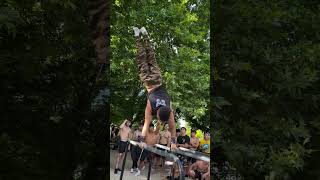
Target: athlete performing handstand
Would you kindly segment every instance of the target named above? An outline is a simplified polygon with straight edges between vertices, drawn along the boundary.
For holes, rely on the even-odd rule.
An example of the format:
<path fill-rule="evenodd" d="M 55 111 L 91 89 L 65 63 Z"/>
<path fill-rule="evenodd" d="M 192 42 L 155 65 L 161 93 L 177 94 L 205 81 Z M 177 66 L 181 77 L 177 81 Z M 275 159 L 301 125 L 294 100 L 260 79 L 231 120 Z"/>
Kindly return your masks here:
<path fill-rule="evenodd" d="M 143 128 L 142 133 L 142 141 L 145 142 L 146 134 L 148 130 L 153 117 L 155 117 L 163 123 L 161 124 L 168 123 L 169 125 L 169 131 L 171 132 L 172 142 L 172 146 L 171 147 L 175 148 L 176 138 L 176 127 L 173 112 L 170 105 L 170 98 L 163 84 L 162 83 L 162 79 L 160 69 L 156 61 L 155 52 L 151 45 L 148 34 L 145 28 L 143 27 L 140 29 L 136 27 L 133 27 L 134 33 L 135 38 L 136 36 L 137 52 L 137 63 L 139 71 L 139 75 L 140 79 L 144 84 L 148 92 L 147 99 L 147 103 L 145 111 L 145 119 Z M 140 33 L 143 35 L 141 39 Z"/>

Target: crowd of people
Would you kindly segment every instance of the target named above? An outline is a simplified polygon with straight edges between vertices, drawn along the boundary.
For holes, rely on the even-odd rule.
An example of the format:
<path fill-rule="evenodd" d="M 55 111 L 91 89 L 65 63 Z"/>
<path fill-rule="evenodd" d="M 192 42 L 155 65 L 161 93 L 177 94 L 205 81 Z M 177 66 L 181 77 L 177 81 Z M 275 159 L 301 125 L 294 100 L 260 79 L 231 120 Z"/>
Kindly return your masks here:
<path fill-rule="evenodd" d="M 120 133 L 117 135 L 117 127 L 111 127 L 111 133 L 110 137 L 112 142 L 116 145 L 118 152 L 115 164 L 115 168 L 114 173 L 116 174 L 121 170 L 119 165 L 123 162 L 124 153 L 127 146 L 130 151 L 132 162 L 132 166 L 130 172 L 135 174 L 133 175 L 138 176 L 145 168 L 146 163 L 151 162 L 154 169 L 158 169 L 163 172 L 167 161 L 165 157 L 152 153 L 149 151 L 144 149 L 145 146 L 140 146 L 142 145 L 135 146 L 127 142 L 131 140 L 138 142 L 141 142 L 142 131 L 144 124 L 142 123 L 138 124 L 137 130 L 132 131 L 132 125 L 130 120 L 125 120 L 120 126 L 118 132 Z M 191 129 L 190 138 L 187 134 L 187 130 L 184 126 L 179 129 L 176 129 L 177 141 L 176 145 L 178 149 L 180 147 L 200 152 L 204 154 L 210 155 L 210 132 L 204 132 L 203 138 L 199 139 L 196 135 L 196 129 Z M 195 179 L 197 178 L 206 179 L 210 179 L 210 163 L 208 162 L 188 157 L 189 156 L 178 155 L 179 159 L 183 164 L 185 174 L 191 178 Z M 167 123 L 162 126 L 159 120 L 155 125 L 151 123 L 148 130 L 146 134 L 146 142 L 145 140 L 147 146 L 154 146 L 157 144 L 171 148 L 171 133 L 169 130 L 169 126 Z M 119 137 L 118 142 L 115 142 L 116 137 Z M 158 149 L 163 150 L 159 146 Z"/>

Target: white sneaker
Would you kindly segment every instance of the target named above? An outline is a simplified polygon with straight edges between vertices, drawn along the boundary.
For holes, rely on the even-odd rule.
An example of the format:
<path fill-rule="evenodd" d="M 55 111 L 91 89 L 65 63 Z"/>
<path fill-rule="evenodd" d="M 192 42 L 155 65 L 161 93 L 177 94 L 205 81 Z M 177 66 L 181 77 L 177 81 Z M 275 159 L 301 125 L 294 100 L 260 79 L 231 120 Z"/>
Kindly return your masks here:
<path fill-rule="evenodd" d="M 134 171 L 133 167 L 132 169 L 131 167 L 130 173 L 133 173 Z"/>
<path fill-rule="evenodd" d="M 139 28 L 135 27 L 133 27 L 134 32 L 134 36 L 137 37 L 140 35 L 140 31 Z"/>
<path fill-rule="evenodd" d="M 140 170 L 138 169 L 136 173 L 137 174 L 133 174 L 136 176 L 140 176 Z"/>
<path fill-rule="evenodd" d="M 140 30 L 140 32 L 144 35 L 148 35 L 148 33 L 145 27 L 142 27 Z"/>

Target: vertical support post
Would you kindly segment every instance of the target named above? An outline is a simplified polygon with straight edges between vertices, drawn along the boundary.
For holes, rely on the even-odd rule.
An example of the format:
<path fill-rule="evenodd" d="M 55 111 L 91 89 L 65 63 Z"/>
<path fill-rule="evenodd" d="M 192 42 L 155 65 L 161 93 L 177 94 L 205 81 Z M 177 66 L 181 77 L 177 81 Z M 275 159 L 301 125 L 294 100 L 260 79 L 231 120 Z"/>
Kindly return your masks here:
<path fill-rule="evenodd" d="M 152 160 L 151 159 L 153 158 L 150 157 L 151 153 L 148 158 L 149 160 L 148 159 L 149 163 L 148 173 L 147 180 L 150 180 L 151 170 L 152 164 Z"/>
<path fill-rule="evenodd" d="M 130 142 L 128 140 L 127 143 L 125 151 L 125 155 L 122 163 L 122 167 L 121 171 L 120 180 L 122 180 L 124 172 L 126 160 L 127 153 Z"/>

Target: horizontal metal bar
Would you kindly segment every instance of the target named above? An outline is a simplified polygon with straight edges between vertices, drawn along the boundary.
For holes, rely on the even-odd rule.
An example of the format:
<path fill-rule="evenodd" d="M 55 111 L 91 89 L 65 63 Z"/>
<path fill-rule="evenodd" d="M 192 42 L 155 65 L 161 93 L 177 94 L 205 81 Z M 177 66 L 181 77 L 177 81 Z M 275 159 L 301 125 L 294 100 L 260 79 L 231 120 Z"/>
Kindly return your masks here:
<path fill-rule="evenodd" d="M 175 149 L 170 149 L 169 147 L 158 144 L 155 145 L 155 146 L 163 149 L 166 150 L 170 151 L 174 153 L 186 156 L 191 157 L 195 159 L 202 160 L 208 162 L 210 162 L 210 157 L 199 152 L 190 150 L 185 148 Z"/>
<path fill-rule="evenodd" d="M 151 146 L 147 146 L 145 147 L 144 148 L 144 149 L 159 155 L 165 157 L 174 161 L 175 162 L 180 159 L 176 156 L 176 155 L 164 152 L 164 151 L 157 149 Z M 139 145 L 139 143 L 135 141 L 130 140 L 130 143 L 137 146 Z"/>
<path fill-rule="evenodd" d="M 176 155 L 172 153 L 168 153 L 162 150 L 157 149 L 151 146 L 146 145 L 148 146 L 144 147 L 144 150 L 147 150 L 154 153 L 167 158 L 174 161 L 176 163 L 177 163 L 179 170 L 179 178 L 180 180 L 184 180 L 185 178 L 185 174 L 182 164 L 180 160 Z M 129 142 L 133 145 L 138 146 L 139 144 L 139 143 L 135 141 L 129 140 Z M 172 177 L 174 176 L 174 173 L 173 172 Z M 150 169 L 149 172 L 147 173 L 150 173 Z"/>

